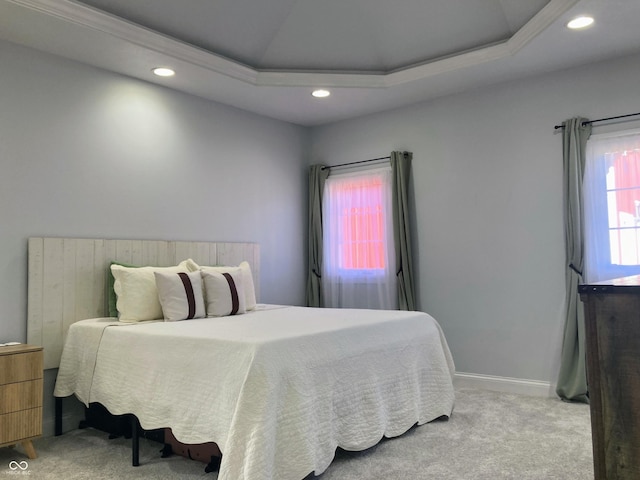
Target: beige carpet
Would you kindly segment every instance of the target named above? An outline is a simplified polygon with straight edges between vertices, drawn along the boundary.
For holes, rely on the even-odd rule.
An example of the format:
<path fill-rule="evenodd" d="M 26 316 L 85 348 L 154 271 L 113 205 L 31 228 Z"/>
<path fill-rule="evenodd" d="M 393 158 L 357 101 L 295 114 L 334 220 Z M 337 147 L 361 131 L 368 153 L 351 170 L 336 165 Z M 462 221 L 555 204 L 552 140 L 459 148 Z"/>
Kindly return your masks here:
<path fill-rule="evenodd" d="M 460 388 L 456 393 L 456 407 L 450 421 L 439 421 L 412 429 L 401 437 L 385 440 L 369 450 L 357 453 L 338 451 L 334 461 L 327 471 L 315 478 L 319 480 L 381 480 L 385 479 L 484 480 L 510 479 L 519 480 L 581 480 L 594 478 L 588 405 L 564 403 L 557 399 L 547 399 Z M 216 473 L 204 473 L 204 464 L 179 457 L 160 458 L 160 444 L 146 440 L 141 441 L 140 467 L 131 467 L 130 441 L 121 438 L 110 441 L 104 433 L 88 429 L 72 431 L 60 437 L 43 438 L 33 442 L 40 457 L 31 461 L 19 449 L 0 449 L 0 480 L 24 478 L 53 480 L 92 479 L 142 479 L 167 480 L 195 478 L 217 479 Z"/>

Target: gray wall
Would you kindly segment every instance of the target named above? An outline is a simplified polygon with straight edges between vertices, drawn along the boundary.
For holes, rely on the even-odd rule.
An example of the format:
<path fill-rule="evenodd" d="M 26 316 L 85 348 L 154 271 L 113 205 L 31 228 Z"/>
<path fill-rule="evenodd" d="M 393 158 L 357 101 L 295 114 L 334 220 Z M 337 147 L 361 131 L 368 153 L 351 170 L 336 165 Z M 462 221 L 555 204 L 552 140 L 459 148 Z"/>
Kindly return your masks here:
<path fill-rule="evenodd" d="M 188 240 L 256 241 L 261 244 L 262 302 L 302 304 L 304 300 L 306 173 L 303 160 L 308 144 L 308 132 L 301 127 L 261 117 L 167 89 L 71 62 L 4 42 L 0 44 L 0 303 L 0 341 L 26 341 L 27 237 L 32 236 L 54 236 Z"/>
<path fill-rule="evenodd" d="M 306 172 L 303 159 L 308 147 L 308 130 L 262 117 L 0 41 L 0 247 L 0 341 L 26 341 L 27 237 L 36 236 L 232 241 L 255 241 L 261 244 L 261 302 L 299 304 L 304 303 L 306 208 Z M 53 391 L 56 369 L 45 373 L 44 433 L 53 433 Z M 81 412 L 76 401 L 65 399 L 65 429 L 74 428 Z"/>
<path fill-rule="evenodd" d="M 564 306 L 561 139 L 552 126 L 573 115 L 600 117 L 637 111 L 640 57 L 627 58 L 476 90 L 389 112 L 312 129 L 304 129 L 6 43 L 0 42 L 0 337 L 0 341 L 26 340 L 26 239 L 30 236 L 59 236 L 246 241 L 258 241 L 262 247 L 262 302 L 300 304 L 304 302 L 306 216 L 306 165 L 310 162 L 339 163 L 381 156 L 395 149 L 414 151 L 415 237 L 419 306 L 441 322 L 460 372 L 554 382 L 558 366 Z M 51 420 L 49 403 L 44 419 Z"/>
<path fill-rule="evenodd" d="M 393 150 L 408 150 L 414 152 L 413 173 L 416 222 L 414 244 L 417 260 L 419 307 L 433 315 L 442 324 L 459 372 L 555 382 L 559 363 L 564 306 L 564 249 L 562 201 L 562 138 L 553 128 L 555 124 L 573 116 L 604 117 L 638 111 L 640 58 L 634 57 L 493 86 L 363 118 L 312 129 L 311 163 L 334 164 L 382 156 Z"/>

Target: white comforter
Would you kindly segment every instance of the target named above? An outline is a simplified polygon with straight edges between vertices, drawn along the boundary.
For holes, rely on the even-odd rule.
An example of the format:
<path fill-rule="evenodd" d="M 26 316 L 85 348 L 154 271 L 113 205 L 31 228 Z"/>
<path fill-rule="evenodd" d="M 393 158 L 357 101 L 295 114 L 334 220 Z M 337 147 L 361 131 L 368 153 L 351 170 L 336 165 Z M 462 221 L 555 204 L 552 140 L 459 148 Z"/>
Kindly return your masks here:
<path fill-rule="evenodd" d="M 216 442 L 223 453 L 218 480 L 300 480 L 313 471 L 318 475 L 330 465 L 337 446 L 350 450 L 362 450 L 375 444 L 383 437 L 399 436 L 416 423 L 422 424 L 452 412 L 454 401 L 452 381 L 454 366 L 447 343 L 437 322 L 426 313 L 414 312 L 284 307 L 262 308 L 241 316 L 173 322 L 155 322 L 113 327 L 113 318 L 78 322 L 70 328 L 55 388 L 54 396 L 76 395 L 86 404 L 99 401 L 113 414 L 135 413 L 144 429 L 171 427 L 177 439 L 185 443 Z"/>

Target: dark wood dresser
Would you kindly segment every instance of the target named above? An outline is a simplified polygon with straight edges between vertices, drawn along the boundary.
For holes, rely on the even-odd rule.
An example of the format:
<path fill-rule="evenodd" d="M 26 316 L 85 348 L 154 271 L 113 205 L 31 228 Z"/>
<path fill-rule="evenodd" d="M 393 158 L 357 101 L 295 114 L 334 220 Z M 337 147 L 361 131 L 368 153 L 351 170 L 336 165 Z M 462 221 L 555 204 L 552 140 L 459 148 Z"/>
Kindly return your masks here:
<path fill-rule="evenodd" d="M 640 275 L 593 284 L 579 286 L 579 292 L 585 307 L 587 374 L 589 390 L 595 476 L 595 480 L 640 480 Z"/>

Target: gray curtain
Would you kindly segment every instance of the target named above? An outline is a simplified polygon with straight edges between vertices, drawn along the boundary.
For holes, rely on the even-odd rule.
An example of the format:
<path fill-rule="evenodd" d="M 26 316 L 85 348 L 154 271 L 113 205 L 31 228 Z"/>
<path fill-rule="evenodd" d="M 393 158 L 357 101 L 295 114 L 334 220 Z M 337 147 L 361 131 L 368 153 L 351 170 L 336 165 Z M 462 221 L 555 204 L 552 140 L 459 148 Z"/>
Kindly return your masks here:
<path fill-rule="evenodd" d="M 578 294 L 578 285 L 582 282 L 583 262 L 583 247 L 584 221 L 582 192 L 585 164 L 586 143 L 591 133 L 591 124 L 583 125 L 585 118 L 573 118 L 564 122 L 563 141 L 563 165 L 565 244 L 566 261 L 565 270 L 566 300 L 566 313 L 560 370 L 556 390 L 561 399 L 588 403 L 588 391 L 586 374 L 584 310 Z"/>
<path fill-rule="evenodd" d="M 390 158 L 393 180 L 392 200 L 394 240 L 396 253 L 396 268 L 398 295 L 398 306 L 400 310 L 408 310 L 412 311 L 416 309 L 413 275 L 413 258 L 411 248 L 411 242 L 410 213 L 408 195 L 412 153 L 408 152 L 392 152 Z"/>
<path fill-rule="evenodd" d="M 306 293 L 306 305 L 312 307 L 323 307 L 323 301 L 321 279 L 323 252 L 322 202 L 323 191 L 325 182 L 330 172 L 329 168 L 326 168 L 322 165 L 312 165 L 309 172 L 308 231 L 308 275 Z"/>

